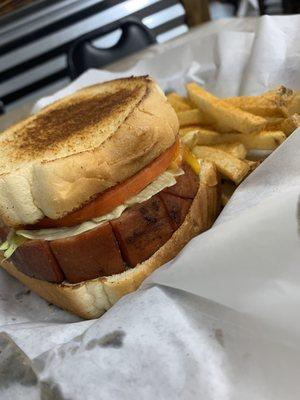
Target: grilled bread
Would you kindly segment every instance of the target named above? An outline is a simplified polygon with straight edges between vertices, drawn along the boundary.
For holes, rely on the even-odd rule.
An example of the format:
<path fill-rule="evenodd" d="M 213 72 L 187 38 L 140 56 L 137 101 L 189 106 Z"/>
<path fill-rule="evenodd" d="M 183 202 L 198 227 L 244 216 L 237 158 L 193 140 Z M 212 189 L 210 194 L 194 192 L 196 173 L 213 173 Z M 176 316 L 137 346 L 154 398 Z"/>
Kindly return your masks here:
<path fill-rule="evenodd" d="M 158 85 L 148 77 L 132 77 L 108 82 L 83 89 L 47 107 L 37 114 L 21 122 L 2 133 L 0 137 L 0 217 L 4 223 L 12 227 L 33 224 L 46 216 L 52 219 L 57 219 L 79 208 L 99 193 L 125 180 L 143 168 L 174 143 L 178 130 L 178 121 L 175 113 Z"/>

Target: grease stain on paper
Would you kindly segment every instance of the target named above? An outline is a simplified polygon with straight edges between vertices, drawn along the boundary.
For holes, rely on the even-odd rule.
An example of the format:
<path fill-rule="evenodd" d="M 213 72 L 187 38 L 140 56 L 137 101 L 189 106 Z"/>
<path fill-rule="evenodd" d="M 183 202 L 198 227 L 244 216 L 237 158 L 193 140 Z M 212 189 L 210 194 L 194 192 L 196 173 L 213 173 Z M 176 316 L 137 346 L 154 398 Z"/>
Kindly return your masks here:
<path fill-rule="evenodd" d="M 124 331 L 120 330 L 116 330 L 110 333 L 109 333 L 98 339 L 93 339 L 88 342 L 86 346 L 86 350 L 91 350 L 95 348 L 97 346 L 107 348 L 105 347 L 117 348 L 121 348 L 123 344 L 123 342 L 125 335 L 126 335 Z"/>
<path fill-rule="evenodd" d="M 215 337 L 215 338 L 219 344 L 223 347 L 225 347 L 224 341 L 224 337 L 222 329 L 215 329 L 214 333 Z"/>
<path fill-rule="evenodd" d="M 14 298 L 21 301 L 22 300 L 24 296 L 28 296 L 31 292 L 31 290 L 27 290 L 25 289 L 23 290 L 19 291 L 21 292 L 16 293 L 14 297 L 16 297 Z"/>
<path fill-rule="evenodd" d="M 50 380 L 46 382 L 41 382 L 41 387 L 40 400 L 69 400 L 68 398 L 64 397 L 58 384 L 56 384 Z"/>
<path fill-rule="evenodd" d="M 0 335 L 0 390 L 9 388 L 11 385 L 18 384 L 25 386 L 33 386 L 37 385 L 38 381 L 37 377 L 32 367 L 31 361 L 6 333 L 2 332 Z"/>

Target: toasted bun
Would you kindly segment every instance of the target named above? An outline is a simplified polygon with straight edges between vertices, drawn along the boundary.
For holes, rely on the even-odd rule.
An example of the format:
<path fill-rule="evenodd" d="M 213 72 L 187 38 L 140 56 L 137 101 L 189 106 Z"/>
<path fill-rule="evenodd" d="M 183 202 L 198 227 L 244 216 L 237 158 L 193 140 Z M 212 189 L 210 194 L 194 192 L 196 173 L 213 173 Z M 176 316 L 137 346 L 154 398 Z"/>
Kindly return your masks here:
<path fill-rule="evenodd" d="M 33 224 L 45 216 L 56 219 L 80 207 L 95 195 L 133 175 L 148 164 L 174 143 L 178 132 L 178 121 L 175 113 L 158 85 L 148 77 L 134 77 L 107 82 L 83 89 L 47 107 L 37 114 L 21 122 L 2 133 L 0 139 L 0 218 L 9 226 Z"/>
<path fill-rule="evenodd" d="M 77 284 L 55 284 L 31 278 L 17 270 L 12 263 L 3 260 L 1 264 L 4 269 L 31 289 L 50 302 L 62 308 L 87 319 L 99 317 L 107 310 L 119 299 L 123 296 L 135 290 L 139 287 L 146 277 L 150 275 L 153 271 L 176 256 L 186 243 L 199 233 L 204 231 L 211 227 L 218 214 L 220 206 L 218 180 L 216 171 L 213 164 L 205 162 L 202 166 L 199 189 L 193 201 L 190 209 L 183 223 L 167 242 L 153 255 L 149 259 L 133 268 L 122 273 L 104 278 L 103 277 L 87 281 Z"/>

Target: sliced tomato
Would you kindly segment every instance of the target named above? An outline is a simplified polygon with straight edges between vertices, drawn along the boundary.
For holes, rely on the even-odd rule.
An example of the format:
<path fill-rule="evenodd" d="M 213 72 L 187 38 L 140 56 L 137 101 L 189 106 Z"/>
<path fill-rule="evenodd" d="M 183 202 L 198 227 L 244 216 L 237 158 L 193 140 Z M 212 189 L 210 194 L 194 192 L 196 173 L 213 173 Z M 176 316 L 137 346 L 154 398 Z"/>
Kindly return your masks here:
<path fill-rule="evenodd" d="M 55 220 L 45 217 L 37 223 L 26 227 L 29 229 L 38 229 L 58 227 L 68 227 L 73 226 L 108 213 L 128 199 L 136 195 L 168 168 L 172 161 L 178 156 L 179 148 L 179 144 L 177 140 L 173 145 L 148 165 L 134 175 L 123 182 L 116 185 L 108 189 L 100 194 L 94 199 L 79 209 L 70 213 L 63 217 Z"/>

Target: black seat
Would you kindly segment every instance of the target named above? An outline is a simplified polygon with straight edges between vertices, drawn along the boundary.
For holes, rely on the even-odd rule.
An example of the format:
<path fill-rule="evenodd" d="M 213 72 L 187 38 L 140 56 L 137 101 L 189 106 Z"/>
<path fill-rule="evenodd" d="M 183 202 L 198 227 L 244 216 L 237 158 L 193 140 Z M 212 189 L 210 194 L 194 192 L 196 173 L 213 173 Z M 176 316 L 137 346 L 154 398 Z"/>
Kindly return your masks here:
<path fill-rule="evenodd" d="M 73 79 L 89 68 L 100 68 L 117 60 L 144 48 L 152 44 L 156 43 L 156 39 L 148 28 L 136 19 L 127 19 L 113 24 L 108 27 L 101 28 L 88 33 L 77 40 L 70 49 L 68 55 L 68 65 L 70 76 Z M 118 42 L 113 46 L 109 48 L 99 48 L 90 43 L 95 39 L 121 28 L 122 29 L 122 33 Z"/>
<path fill-rule="evenodd" d="M 0 99 L 0 115 L 3 114 L 4 114 L 5 110 L 4 109 L 4 105 L 2 101 Z"/>
<path fill-rule="evenodd" d="M 261 15 L 268 14 L 272 15 L 285 14 L 296 14 L 300 12 L 300 2 L 296 0 L 282 0 L 277 2 L 266 0 L 258 0 L 259 4 L 260 13 Z"/>

